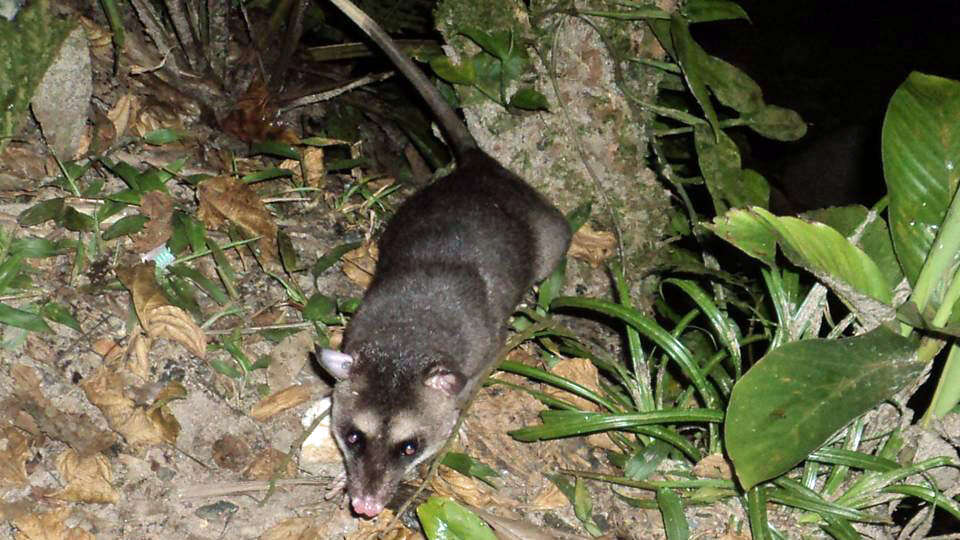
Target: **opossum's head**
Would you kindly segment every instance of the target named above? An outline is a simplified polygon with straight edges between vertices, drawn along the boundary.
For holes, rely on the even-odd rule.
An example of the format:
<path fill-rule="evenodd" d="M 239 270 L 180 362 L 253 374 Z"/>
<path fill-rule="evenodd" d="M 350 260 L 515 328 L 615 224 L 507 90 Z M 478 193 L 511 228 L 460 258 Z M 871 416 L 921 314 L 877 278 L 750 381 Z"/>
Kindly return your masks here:
<path fill-rule="evenodd" d="M 451 434 L 460 413 L 459 405 L 466 381 L 462 374 L 451 370 L 445 360 L 418 355 L 414 358 L 388 353 L 376 347 L 364 347 L 349 353 L 326 350 L 319 351 L 318 357 L 326 370 L 338 380 L 333 393 L 332 430 L 345 459 L 348 491 L 355 513 L 370 517 L 378 515 L 393 495 L 400 481 L 413 467 L 436 454 Z"/>

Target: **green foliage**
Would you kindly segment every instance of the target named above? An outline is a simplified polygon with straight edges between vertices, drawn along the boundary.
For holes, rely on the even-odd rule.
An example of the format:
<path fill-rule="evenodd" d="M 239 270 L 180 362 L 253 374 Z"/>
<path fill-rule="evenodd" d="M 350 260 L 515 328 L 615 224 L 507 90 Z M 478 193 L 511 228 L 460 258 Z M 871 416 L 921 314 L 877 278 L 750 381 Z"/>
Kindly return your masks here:
<path fill-rule="evenodd" d="M 417 514 L 423 527 L 424 532 L 428 539 L 433 540 L 496 540 L 496 536 L 487 524 L 472 512 L 450 499 L 433 496 L 424 503 L 417 507 Z"/>
<path fill-rule="evenodd" d="M 49 0 L 40 0 L 29 3 L 12 22 L 0 17 L 0 152 L 4 147 L 6 142 L 16 131 L 17 127 L 24 117 L 37 86 L 54 59 L 61 45 L 75 26 L 76 22 L 58 19 L 49 10 Z"/>
<path fill-rule="evenodd" d="M 436 56 L 430 60 L 431 67 L 440 78 L 452 84 L 472 87 L 491 100 L 505 107 L 529 110 L 548 110 L 548 103 L 544 95 L 530 87 L 521 87 L 510 96 L 506 96 L 506 89 L 511 82 L 519 80 L 530 68 L 530 61 L 524 46 L 516 42 L 515 37 L 511 31 L 488 31 L 473 27 L 459 29 L 460 33 L 475 43 L 481 50 L 476 54 L 462 58 L 461 63 L 455 66 L 447 56 Z"/>

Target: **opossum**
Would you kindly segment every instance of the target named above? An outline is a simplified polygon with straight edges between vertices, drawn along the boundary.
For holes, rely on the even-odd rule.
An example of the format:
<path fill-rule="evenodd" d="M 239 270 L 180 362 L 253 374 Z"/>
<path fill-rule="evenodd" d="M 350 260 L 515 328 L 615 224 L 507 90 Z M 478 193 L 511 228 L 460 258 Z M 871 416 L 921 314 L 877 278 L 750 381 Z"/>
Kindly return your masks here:
<path fill-rule="evenodd" d="M 443 97 L 378 25 L 348 0 L 331 0 L 378 45 L 418 91 L 437 118 L 456 157 L 455 171 L 413 195 L 399 207 L 381 236 L 375 274 L 359 308 L 346 328 L 341 352 L 330 350 L 317 351 L 321 364 L 337 380 L 333 395 L 332 430 L 345 459 L 348 491 L 355 513 L 370 517 L 380 514 L 406 472 L 437 453 L 449 437 L 469 397 L 491 366 L 505 340 L 507 319 L 533 284 L 547 277 L 564 257 L 572 233 L 563 215 L 534 189 L 483 152 Z"/>

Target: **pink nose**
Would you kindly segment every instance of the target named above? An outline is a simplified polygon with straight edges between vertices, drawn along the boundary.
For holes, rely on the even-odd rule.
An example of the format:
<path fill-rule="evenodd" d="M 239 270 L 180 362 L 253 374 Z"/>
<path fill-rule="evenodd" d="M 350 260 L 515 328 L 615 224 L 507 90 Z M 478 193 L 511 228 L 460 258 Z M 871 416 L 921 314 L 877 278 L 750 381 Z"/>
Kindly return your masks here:
<path fill-rule="evenodd" d="M 384 508 L 384 504 L 371 495 L 366 495 L 359 497 L 352 498 L 352 507 L 357 514 L 372 518 L 377 516 Z"/>

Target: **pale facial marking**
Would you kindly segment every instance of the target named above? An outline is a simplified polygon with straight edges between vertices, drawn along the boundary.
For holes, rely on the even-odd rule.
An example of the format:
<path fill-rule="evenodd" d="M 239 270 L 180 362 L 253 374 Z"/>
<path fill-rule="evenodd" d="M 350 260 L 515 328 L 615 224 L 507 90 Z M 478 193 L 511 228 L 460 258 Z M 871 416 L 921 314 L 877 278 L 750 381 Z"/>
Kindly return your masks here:
<path fill-rule="evenodd" d="M 393 415 L 389 424 L 388 431 L 388 440 L 394 442 L 399 442 L 410 438 L 416 434 L 419 428 L 423 427 L 423 420 L 414 416 L 408 412 L 404 411 Z"/>
<path fill-rule="evenodd" d="M 359 430 L 371 438 L 380 430 L 380 417 L 370 411 L 360 411 L 352 416 L 353 425 Z"/>

